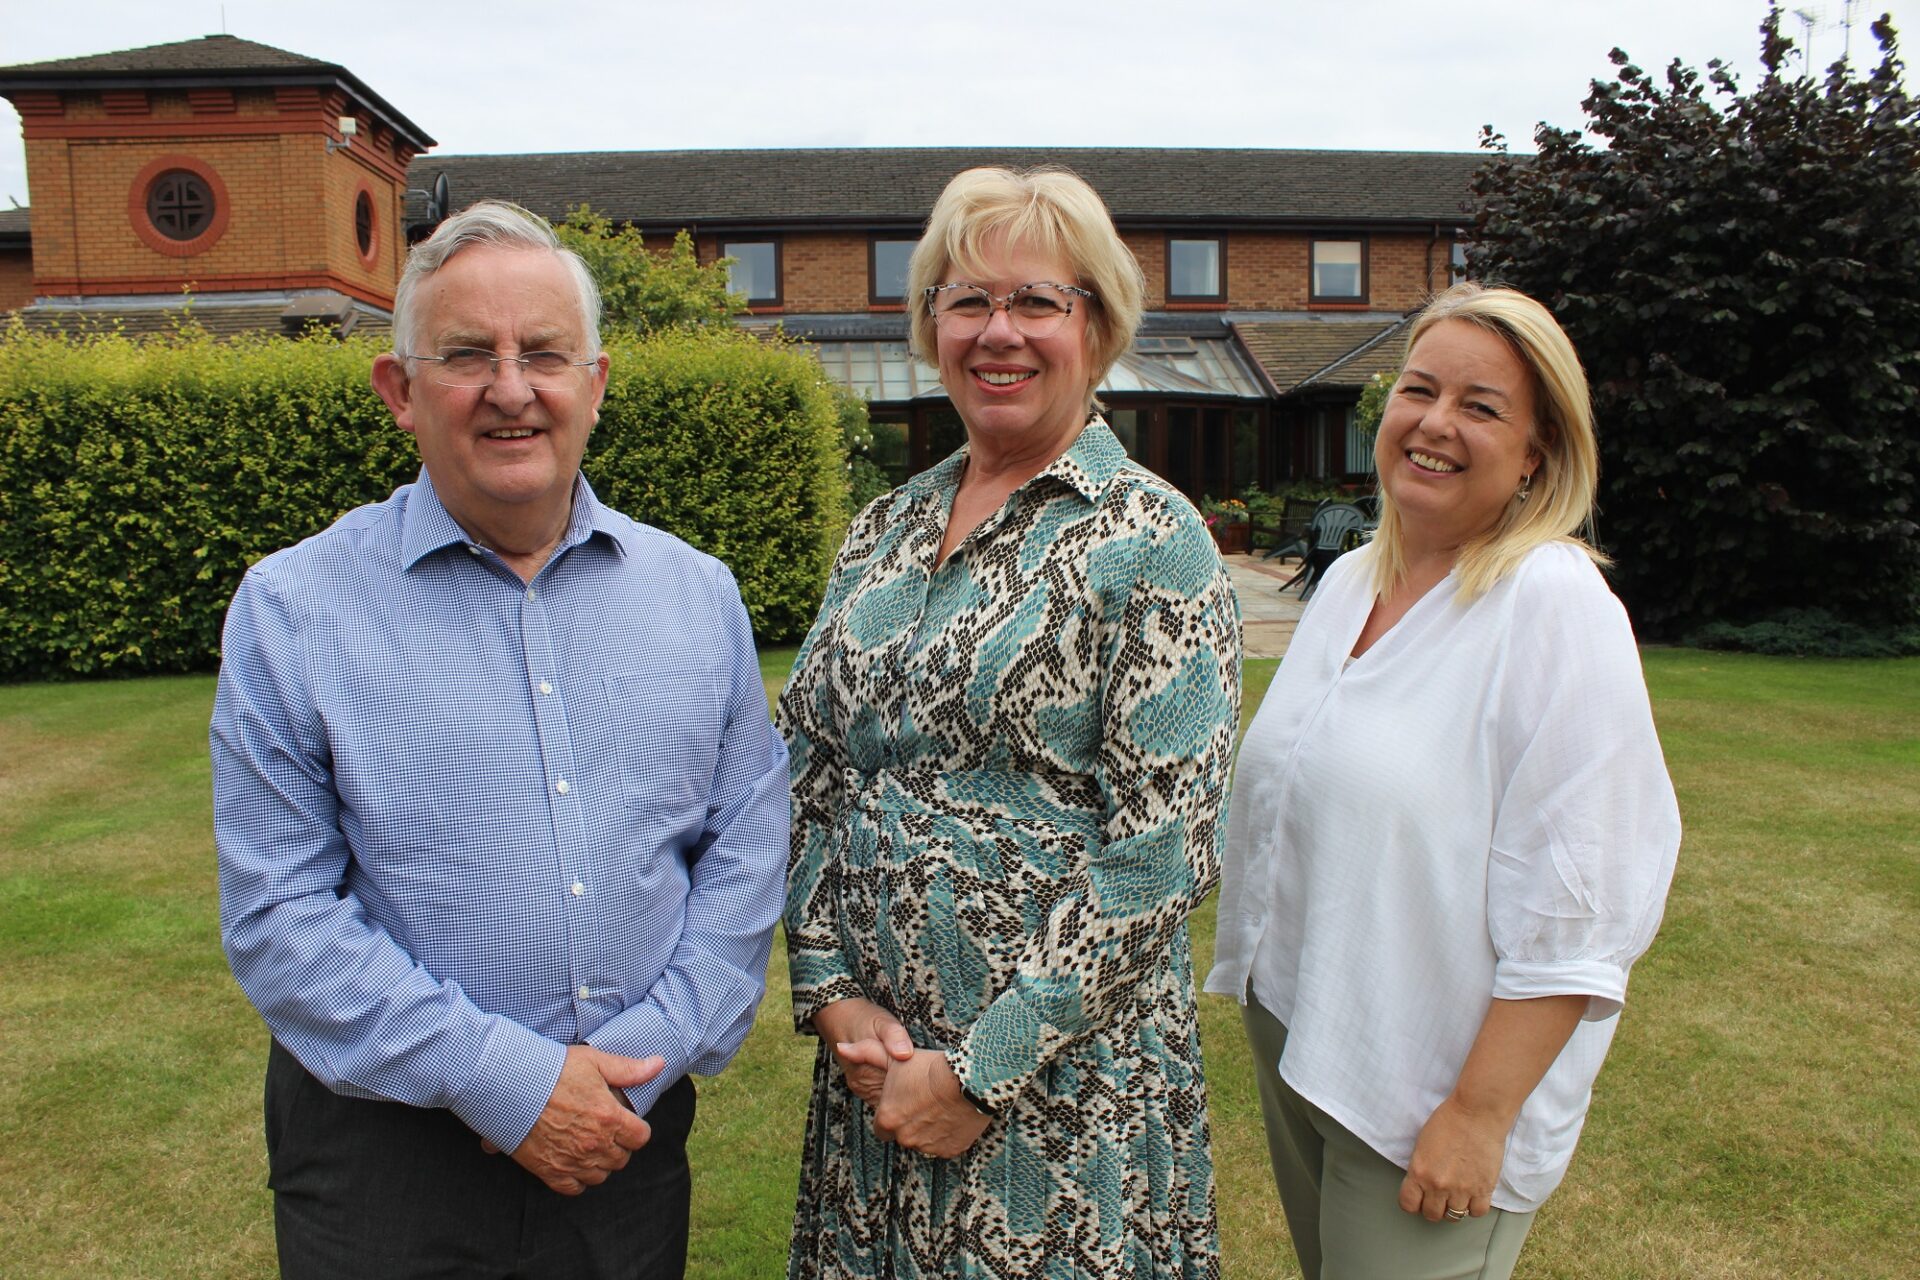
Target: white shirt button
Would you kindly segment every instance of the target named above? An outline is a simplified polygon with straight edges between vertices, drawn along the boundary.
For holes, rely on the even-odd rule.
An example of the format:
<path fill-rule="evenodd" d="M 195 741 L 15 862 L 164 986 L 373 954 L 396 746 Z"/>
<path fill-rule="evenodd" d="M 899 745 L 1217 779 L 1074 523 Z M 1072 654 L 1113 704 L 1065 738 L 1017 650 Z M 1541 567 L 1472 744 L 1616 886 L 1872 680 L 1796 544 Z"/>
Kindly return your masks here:
<path fill-rule="evenodd" d="M 552 685 L 549 681 L 542 680 L 538 686 L 539 692 L 544 695 L 550 695 L 554 689 Z"/>
<path fill-rule="evenodd" d="M 560 794 L 567 794 L 570 790 L 570 786 L 566 779 L 561 779 L 557 781 L 555 789 Z"/>
<path fill-rule="evenodd" d="M 577 897 L 583 895 L 585 891 L 583 883 L 576 880 L 571 886 L 571 893 Z"/>
<path fill-rule="evenodd" d="M 470 554 L 476 556 L 480 556 L 484 554 L 483 548 L 474 544 L 468 544 L 467 548 Z"/>
<path fill-rule="evenodd" d="M 525 590 L 525 598 L 530 601 L 534 600 L 536 597 L 535 589 L 530 586 Z"/>
<path fill-rule="evenodd" d="M 578 988 L 577 995 L 580 1000 L 587 1000 L 590 996 L 590 992 L 588 987 L 584 985 Z"/>

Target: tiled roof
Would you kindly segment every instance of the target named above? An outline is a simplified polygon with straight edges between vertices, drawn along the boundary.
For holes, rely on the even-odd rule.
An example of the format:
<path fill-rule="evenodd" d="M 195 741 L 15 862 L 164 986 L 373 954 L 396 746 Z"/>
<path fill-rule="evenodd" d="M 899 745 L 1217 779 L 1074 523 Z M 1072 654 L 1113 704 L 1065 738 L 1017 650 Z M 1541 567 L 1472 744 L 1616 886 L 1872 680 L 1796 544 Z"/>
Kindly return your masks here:
<path fill-rule="evenodd" d="M 11 77 L 18 73 L 185 73 L 219 71 L 265 71 L 292 68 L 316 68 L 344 71 L 335 64 L 220 33 L 186 41 L 99 54 L 0 67 L 0 76 Z"/>
<path fill-rule="evenodd" d="M 1246 350 L 1260 366 L 1280 395 L 1311 387 L 1360 388 L 1378 371 L 1397 368 L 1403 352 L 1396 336 L 1408 320 L 1305 318 L 1294 320 L 1240 322 L 1232 327 Z"/>
<path fill-rule="evenodd" d="M 1335 224 L 1463 222 L 1469 176 L 1484 158 L 1474 153 L 1386 152 L 1191 148 L 865 148 L 825 149 L 586 152 L 530 155 L 424 156 L 413 161 L 410 185 L 427 188 L 436 172 L 446 171 L 455 209 L 484 197 L 506 198 L 555 220 L 583 201 L 618 221 L 653 227 L 700 225 L 919 225 L 944 185 L 957 171 L 981 165 L 1062 164 L 1084 177 L 1104 197 L 1118 222 L 1134 225 L 1240 225 L 1282 222 Z M 417 196 L 409 212 L 421 216 Z"/>
<path fill-rule="evenodd" d="M 30 210 L 24 207 L 16 208 L 0 209 L 0 239 L 18 239 L 24 241 L 30 239 Z"/>
<path fill-rule="evenodd" d="M 93 55 L 0 67 L 0 96 L 22 90 L 193 85 L 267 84 L 337 85 L 364 102 L 420 150 L 433 146 L 435 140 L 342 65 L 222 34 L 192 40 Z"/>
<path fill-rule="evenodd" d="M 197 300 L 188 307 L 174 306 L 90 304 L 82 308 L 47 302 L 26 307 L 16 313 L 29 329 L 77 334 L 108 332 L 136 336 L 172 333 L 190 322 L 217 337 L 228 337 L 251 331 L 284 332 L 282 317 L 288 308 L 288 298 L 278 297 L 232 302 Z M 353 335 L 383 335 L 391 332 L 390 316 L 366 306 L 354 306 Z"/>

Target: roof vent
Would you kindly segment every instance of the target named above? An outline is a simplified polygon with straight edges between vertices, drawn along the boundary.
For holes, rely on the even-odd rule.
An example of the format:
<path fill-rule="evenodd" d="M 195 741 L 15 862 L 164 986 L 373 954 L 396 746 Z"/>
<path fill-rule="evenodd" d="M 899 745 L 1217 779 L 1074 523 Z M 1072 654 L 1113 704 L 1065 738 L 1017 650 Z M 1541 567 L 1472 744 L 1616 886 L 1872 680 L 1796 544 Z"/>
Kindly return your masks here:
<path fill-rule="evenodd" d="M 289 336 L 298 336 L 315 326 L 326 329 L 336 338 L 344 338 L 353 330 L 360 316 L 351 299 L 330 290 L 296 297 L 280 314 L 281 329 Z"/>

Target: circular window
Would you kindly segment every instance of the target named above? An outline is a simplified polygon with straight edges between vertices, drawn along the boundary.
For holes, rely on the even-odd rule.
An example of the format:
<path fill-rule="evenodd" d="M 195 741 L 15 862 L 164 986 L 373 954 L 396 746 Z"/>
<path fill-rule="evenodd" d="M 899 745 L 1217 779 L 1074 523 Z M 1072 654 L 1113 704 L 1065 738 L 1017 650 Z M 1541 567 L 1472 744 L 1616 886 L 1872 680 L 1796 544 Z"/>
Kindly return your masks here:
<path fill-rule="evenodd" d="M 209 230 L 215 219 L 216 203 L 212 190 L 199 175 L 185 170 L 170 170 L 159 175 L 149 187 L 146 204 L 147 215 L 154 228 L 167 239 L 179 242 L 194 240 Z"/>
<path fill-rule="evenodd" d="M 369 256 L 373 250 L 374 216 L 371 194 L 365 189 L 358 193 L 355 203 L 354 215 L 356 240 L 360 254 L 364 257 Z"/>

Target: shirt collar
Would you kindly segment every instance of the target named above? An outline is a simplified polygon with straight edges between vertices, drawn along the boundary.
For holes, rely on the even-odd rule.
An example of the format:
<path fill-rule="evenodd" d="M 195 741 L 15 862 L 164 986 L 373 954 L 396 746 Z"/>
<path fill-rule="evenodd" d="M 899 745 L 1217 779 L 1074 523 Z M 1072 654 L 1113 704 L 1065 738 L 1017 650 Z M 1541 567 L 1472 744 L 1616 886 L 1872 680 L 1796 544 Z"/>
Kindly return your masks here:
<path fill-rule="evenodd" d="M 1127 454 L 1103 419 L 1096 415 L 1086 425 L 1071 447 L 1055 459 L 1028 484 L 1050 477 L 1063 483 L 1090 504 L 1097 504 L 1107 487 L 1129 462 Z M 934 495 L 949 495 L 957 489 L 969 449 L 963 445 L 960 450 L 908 481 L 906 489 L 914 502 Z"/>
<path fill-rule="evenodd" d="M 471 540 L 440 502 L 428 473 L 423 466 L 412 489 L 402 517 L 401 542 L 401 561 L 409 570 L 425 557 L 450 546 L 467 546 Z M 610 510 L 598 502 L 583 474 L 576 473 L 568 527 L 555 554 L 570 549 L 599 534 L 625 553 L 624 529 Z"/>

